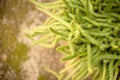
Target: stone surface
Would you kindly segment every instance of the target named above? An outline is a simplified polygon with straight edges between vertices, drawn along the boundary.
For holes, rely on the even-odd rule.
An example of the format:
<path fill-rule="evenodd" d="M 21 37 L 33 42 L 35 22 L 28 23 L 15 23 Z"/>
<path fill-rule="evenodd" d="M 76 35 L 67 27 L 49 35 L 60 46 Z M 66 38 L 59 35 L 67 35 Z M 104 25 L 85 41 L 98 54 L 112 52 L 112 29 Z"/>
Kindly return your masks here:
<path fill-rule="evenodd" d="M 12 29 L 10 37 L 12 37 L 14 33 L 15 34 L 16 34 L 17 39 L 21 42 L 24 43 L 29 46 L 30 50 L 29 48 L 28 54 L 27 54 L 29 58 L 21 65 L 22 69 L 22 75 L 24 76 L 25 80 L 37 80 L 37 78 L 41 75 L 45 75 L 47 79 L 48 80 L 57 80 L 52 74 L 44 70 L 44 66 L 46 66 L 56 71 L 57 72 L 62 68 L 64 67 L 63 63 L 59 61 L 59 60 L 62 55 L 59 53 L 55 51 L 55 48 L 51 49 L 48 49 L 38 45 L 33 47 L 31 47 L 31 43 L 32 44 L 30 40 L 26 38 L 23 32 L 25 31 L 23 30 L 28 30 L 37 26 L 41 25 L 45 20 L 48 16 L 42 13 L 36 9 L 35 9 L 34 5 L 33 5 L 26 0 L 16 0 L 18 1 L 10 0 L 0 0 L 5 5 L 1 4 L 0 5 L 0 9 L 4 9 L 2 10 L 0 10 L 2 13 L 0 13 L 0 20 L 3 28 L 5 24 L 6 25 L 10 28 Z M 6 50 L 8 49 L 11 50 L 13 49 L 13 46 L 8 46 L 8 48 L 3 50 L 7 51 Z M 9 42 L 12 39 L 8 37 L 8 39 L 4 39 L 7 41 L 5 42 Z M 0 32 L 2 34 L 7 32 L 5 31 L 9 29 L 4 29 L 6 30 L 1 30 L 4 32 Z M 38 1 L 46 2 L 49 0 L 39 0 Z M 12 76 L 8 71 L 6 74 L 7 75 Z M 16 44 L 12 44 L 10 45 L 14 45 L 14 47 L 17 47 Z M 0 78 L 2 73 L 3 75 L 3 72 L 0 72 Z M 52 1 L 54 0 L 50 0 L 48 1 Z M 13 75 L 14 77 L 14 75 L 16 76 L 14 73 Z M 10 79 L 13 80 L 15 79 Z M 11 72 L 13 73 L 15 72 Z"/>

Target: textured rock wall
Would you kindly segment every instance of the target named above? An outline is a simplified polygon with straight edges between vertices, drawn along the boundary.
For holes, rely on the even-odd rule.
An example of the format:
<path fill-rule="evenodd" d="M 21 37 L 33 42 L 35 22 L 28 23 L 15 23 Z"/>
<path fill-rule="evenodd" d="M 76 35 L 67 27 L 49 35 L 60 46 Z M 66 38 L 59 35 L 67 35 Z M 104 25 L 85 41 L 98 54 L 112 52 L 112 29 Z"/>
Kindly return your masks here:
<path fill-rule="evenodd" d="M 3 70 L 1 71 L 0 72 L 0 80 L 7 80 L 7 78 L 11 80 L 21 80 L 24 75 L 24 80 L 37 80 L 37 79 L 40 75 L 44 75 L 46 78 L 46 80 L 56 80 L 56 78 L 52 75 L 43 69 L 44 66 L 46 66 L 58 72 L 63 67 L 63 63 L 60 62 L 59 59 L 61 56 L 62 55 L 58 53 L 54 50 L 56 49 L 47 49 L 38 45 L 39 46 L 30 47 L 31 41 L 26 38 L 23 33 L 24 29 L 28 30 L 42 24 L 43 22 L 48 16 L 47 16 L 34 8 L 34 5 L 31 4 L 27 1 L 29 0 L 0 0 L 0 40 L 0 70 Z M 26 53 L 28 48 L 29 48 L 28 53 L 27 52 L 28 59 L 23 62 L 23 60 L 25 57 L 25 53 Z M 40 1 L 46 2 L 49 1 L 54 1 L 52 0 L 37 0 Z M 22 74 L 20 74 L 21 72 L 21 70 L 17 68 L 16 70 L 15 67 L 23 68 L 22 69 Z M 6 76 L 8 77 L 6 78 L 2 79 Z M 19 62 L 21 64 L 16 64 Z M 26 46 L 30 46 L 27 48 Z M 16 72 L 17 70 L 18 72 L 18 73 Z M 25 44 L 27 45 L 24 45 Z M 11 79 L 10 78 L 11 76 Z"/>

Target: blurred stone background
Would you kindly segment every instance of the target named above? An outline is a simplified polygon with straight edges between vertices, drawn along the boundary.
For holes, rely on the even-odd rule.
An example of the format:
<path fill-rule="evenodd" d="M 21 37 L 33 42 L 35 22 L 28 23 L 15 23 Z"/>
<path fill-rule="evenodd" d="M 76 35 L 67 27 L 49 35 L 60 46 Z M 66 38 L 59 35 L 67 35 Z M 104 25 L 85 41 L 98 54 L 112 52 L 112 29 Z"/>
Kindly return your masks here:
<path fill-rule="evenodd" d="M 42 47 L 38 45 L 33 47 L 30 47 L 31 41 L 26 38 L 23 33 L 23 32 L 26 28 L 28 30 L 37 26 L 41 25 L 45 20 L 48 16 L 41 12 L 34 8 L 36 7 L 27 0 L 0 0 L 0 80 L 57 80 L 55 76 L 54 76 L 50 73 L 46 71 L 45 71 L 43 67 L 46 66 L 56 71 L 57 72 L 64 67 L 63 63 L 59 61 L 59 60 L 62 55 L 55 51 L 55 48 L 51 49 L 49 49 Z M 41 2 L 47 2 L 52 1 L 54 0 L 37 0 Z"/>

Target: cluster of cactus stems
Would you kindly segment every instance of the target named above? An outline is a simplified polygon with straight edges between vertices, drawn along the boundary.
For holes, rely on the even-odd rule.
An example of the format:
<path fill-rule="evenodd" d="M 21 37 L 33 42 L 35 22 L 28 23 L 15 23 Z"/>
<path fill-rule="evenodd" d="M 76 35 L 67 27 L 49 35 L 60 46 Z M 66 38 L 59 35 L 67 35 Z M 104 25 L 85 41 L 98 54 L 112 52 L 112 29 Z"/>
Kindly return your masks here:
<path fill-rule="evenodd" d="M 66 44 L 62 44 L 62 45 L 56 48 L 56 50 L 66 55 L 64 56 L 66 57 L 61 58 L 62 61 L 67 61 L 71 62 L 66 66 L 66 68 L 57 73 L 50 71 L 52 70 L 46 69 L 56 75 L 56 77 L 60 80 L 88 80 L 86 79 L 95 80 L 120 80 L 120 0 L 57 0 L 53 2 L 49 3 L 41 3 L 34 0 L 30 0 L 32 3 L 36 5 L 36 8 L 50 16 L 45 22 L 44 24 L 27 33 L 27 35 L 32 41 L 33 39 L 33 45 L 38 44 L 49 48 L 55 46 L 57 43 L 62 42 L 66 42 Z M 38 35 L 41 35 L 41 38 L 37 40 L 33 38 Z"/>

